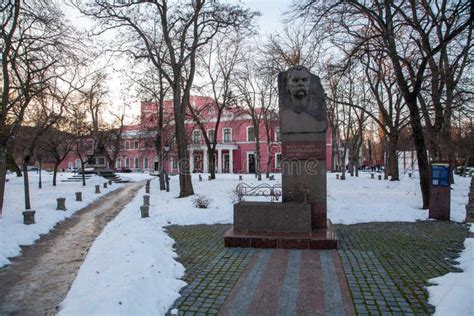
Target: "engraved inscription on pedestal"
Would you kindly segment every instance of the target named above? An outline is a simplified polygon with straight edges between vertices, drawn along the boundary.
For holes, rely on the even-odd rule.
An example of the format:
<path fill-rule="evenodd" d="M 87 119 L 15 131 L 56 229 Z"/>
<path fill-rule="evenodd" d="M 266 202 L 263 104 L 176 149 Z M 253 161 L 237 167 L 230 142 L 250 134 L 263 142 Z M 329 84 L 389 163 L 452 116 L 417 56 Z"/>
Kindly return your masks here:
<path fill-rule="evenodd" d="M 310 142 L 304 141 L 289 141 L 282 143 L 282 155 L 287 159 L 299 159 L 303 160 L 310 159 L 325 160 L 325 142 L 317 141 Z"/>

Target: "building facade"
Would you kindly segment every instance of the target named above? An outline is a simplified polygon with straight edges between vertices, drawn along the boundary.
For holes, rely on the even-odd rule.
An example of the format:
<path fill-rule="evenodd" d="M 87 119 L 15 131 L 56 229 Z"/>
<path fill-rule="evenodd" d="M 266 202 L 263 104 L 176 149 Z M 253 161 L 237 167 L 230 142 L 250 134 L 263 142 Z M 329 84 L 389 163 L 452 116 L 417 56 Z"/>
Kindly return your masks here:
<path fill-rule="evenodd" d="M 221 117 L 217 131 L 215 129 L 217 118 L 214 107 L 205 107 L 213 102 L 211 98 L 199 96 L 191 96 L 191 106 L 199 110 L 199 117 L 210 140 L 216 137 L 217 143 L 215 151 L 216 173 L 254 173 L 258 170 L 262 173 L 268 172 L 277 173 L 281 172 L 281 145 L 279 132 L 278 119 L 266 125 L 264 121 L 260 121 L 258 136 L 256 133 L 252 118 L 240 108 L 234 108 L 223 113 Z M 158 153 L 155 148 L 156 130 L 155 131 L 157 107 L 154 102 L 141 102 L 140 124 L 125 126 L 122 138 L 122 146 L 116 161 L 115 169 L 130 169 L 134 171 L 152 171 L 158 169 Z M 189 164 L 191 172 L 208 173 L 209 167 L 208 149 L 201 129 L 190 116 L 186 121 L 186 132 L 188 136 Z M 164 167 L 169 173 L 174 174 L 178 173 L 178 162 L 173 139 L 175 125 L 172 121 L 172 102 L 168 100 L 165 104 L 165 142 L 170 145 L 170 151 L 165 154 Z M 331 171 L 332 165 L 331 134 L 328 128 L 326 135 L 326 169 Z M 80 161 L 71 156 L 63 162 L 61 168 L 78 167 Z M 259 138 L 260 148 L 260 163 L 257 162 L 257 137 Z"/>

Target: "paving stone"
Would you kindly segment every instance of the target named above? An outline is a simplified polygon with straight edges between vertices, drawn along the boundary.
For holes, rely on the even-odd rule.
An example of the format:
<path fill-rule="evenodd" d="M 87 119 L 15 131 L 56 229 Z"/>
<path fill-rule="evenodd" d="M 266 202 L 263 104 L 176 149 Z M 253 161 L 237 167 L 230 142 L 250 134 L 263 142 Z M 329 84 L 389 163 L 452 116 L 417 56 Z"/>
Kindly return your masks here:
<path fill-rule="evenodd" d="M 189 284 L 181 293 L 193 293 L 183 300 L 176 300 L 170 310 L 174 308 L 181 309 L 187 306 L 189 311 L 216 315 L 235 284 L 252 257 L 255 250 L 251 249 L 223 248 L 222 234 L 229 228 L 229 225 L 194 225 L 192 226 L 170 226 L 167 228 L 170 235 L 176 242 L 176 249 L 179 256 L 178 259 L 186 268 L 184 279 Z"/>
<path fill-rule="evenodd" d="M 434 313 L 434 307 L 427 304 L 428 294 L 425 288 L 430 278 L 438 277 L 458 268 L 452 266 L 463 248 L 463 242 L 468 232 L 464 225 L 446 222 L 429 221 L 412 223 L 372 223 L 352 225 L 335 225 L 340 240 L 338 252 L 343 266 L 354 303 L 357 315 L 378 315 L 405 314 L 427 315 Z M 176 242 L 175 249 L 179 256 L 178 260 L 186 267 L 184 279 L 189 284 L 181 292 L 181 296 L 170 309 L 176 308 L 180 311 L 193 314 L 205 312 L 209 315 L 216 315 L 249 262 L 255 250 L 247 248 L 223 248 L 222 235 L 229 225 L 195 225 L 191 226 L 171 226 L 167 228 L 170 235 Z"/>

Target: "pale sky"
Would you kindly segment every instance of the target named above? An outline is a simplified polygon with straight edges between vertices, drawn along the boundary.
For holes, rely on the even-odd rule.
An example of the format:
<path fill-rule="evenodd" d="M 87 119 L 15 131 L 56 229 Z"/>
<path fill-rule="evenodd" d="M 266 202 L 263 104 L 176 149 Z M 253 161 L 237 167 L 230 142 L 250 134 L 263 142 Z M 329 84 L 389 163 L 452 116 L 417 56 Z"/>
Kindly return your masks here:
<path fill-rule="evenodd" d="M 262 37 L 272 33 L 274 34 L 283 29 L 283 13 L 288 10 L 293 0 L 229 0 L 229 2 L 238 2 L 253 10 L 259 11 L 261 15 L 258 19 L 259 30 Z M 129 91 L 123 87 L 122 80 L 117 73 L 110 69 L 109 72 L 110 76 L 109 85 L 111 107 L 120 111 L 126 103 L 129 103 L 130 109 L 125 111 L 135 117 L 139 115 L 139 99 L 131 97 L 135 100 L 124 101 L 123 91 Z M 66 6 L 66 14 L 75 26 L 82 28 L 89 29 L 93 23 L 87 18 L 80 18 L 80 13 L 74 8 L 70 6 Z M 117 60 L 117 62 L 109 68 L 119 68 L 124 67 L 124 61 Z M 67 3 L 69 0 L 59 0 Z M 130 117 L 128 124 L 132 121 Z M 108 36 L 112 36 L 110 33 Z"/>
<path fill-rule="evenodd" d="M 254 10 L 260 11 L 261 15 L 259 18 L 260 31 L 262 35 L 266 35 L 277 31 L 282 30 L 283 12 L 288 11 L 292 1 L 290 0 L 243 0 L 242 3 L 246 6 Z"/>

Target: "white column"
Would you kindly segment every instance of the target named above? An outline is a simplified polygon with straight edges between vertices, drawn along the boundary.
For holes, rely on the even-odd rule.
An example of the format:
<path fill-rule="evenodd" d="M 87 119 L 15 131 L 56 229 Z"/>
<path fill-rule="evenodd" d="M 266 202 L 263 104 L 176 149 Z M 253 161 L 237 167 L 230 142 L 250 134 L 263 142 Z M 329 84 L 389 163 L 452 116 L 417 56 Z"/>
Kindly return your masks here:
<path fill-rule="evenodd" d="M 190 150 L 190 159 L 189 157 L 190 161 L 189 163 L 190 165 L 190 172 L 192 173 L 194 170 L 194 151 L 192 150 Z"/>
<path fill-rule="evenodd" d="M 233 149 L 230 149 L 229 152 L 229 173 L 231 173 L 232 175 L 233 171 Z"/>
<path fill-rule="evenodd" d="M 217 169 L 217 173 L 222 173 L 222 149 L 218 149 L 218 160 Z"/>
<path fill-rule="evenodd" d="M 203 171 L 204 173 L 208 173 L 209 172 L 208 168 L 209 164 L 208 159 L 208 152 L 206 147 L 203 151 Z"/>

